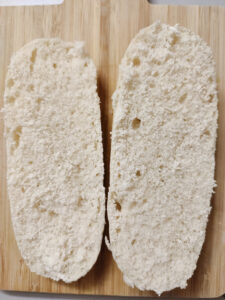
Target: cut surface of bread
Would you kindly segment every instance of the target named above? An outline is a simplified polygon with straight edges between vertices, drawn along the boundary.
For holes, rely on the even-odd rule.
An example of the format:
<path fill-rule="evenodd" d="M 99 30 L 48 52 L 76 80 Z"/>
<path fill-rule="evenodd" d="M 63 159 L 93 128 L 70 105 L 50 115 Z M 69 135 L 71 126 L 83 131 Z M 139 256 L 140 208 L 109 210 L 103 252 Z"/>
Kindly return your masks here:
<path fill-rule="evenodd" d="M 103 156 L 99 98 L 96 92 L 96 70 L 92 61 L 85 53 L 83 43 L 79 42 L 72 43 L 64 42 L 59 39 L 37 39 L 26 45 L 13 56 L 8 70 L 4 100 L 5 130 L 7 145 L 7 172 L 8 194 L 10 201 L 12 221 L 17 243 L 22 256 L 32 272 L 57 280 L 68 282 L 74 281 L 85 275 L 95 263 L 100 250 L 105 219 L 105 194 L 103 184 Z"/>
<path fill-rule="evenodd" d="M 193 274 L 204 241 L 207 222 L 211 208 L 210 201 L 214 185 L 215 147 L 217 123 L 217 96 L 215 66 L 210 48 L 200 37 L 187 29 L 178 25 L 174 27 L 157 22 L 149 27 L 142 29 L 131 42 L 122 60 L 119 71 L 119 77 L 116 90 L 112 98 L 114 114 L 113 120 L 109 198 L 107 207 L 109 223 L 110 248 L 117 265 L 123 273 L 125 282 L 142 290 L 153 290 L 159 294 L 177 287 L 185 288 L 188 280 Z"/>

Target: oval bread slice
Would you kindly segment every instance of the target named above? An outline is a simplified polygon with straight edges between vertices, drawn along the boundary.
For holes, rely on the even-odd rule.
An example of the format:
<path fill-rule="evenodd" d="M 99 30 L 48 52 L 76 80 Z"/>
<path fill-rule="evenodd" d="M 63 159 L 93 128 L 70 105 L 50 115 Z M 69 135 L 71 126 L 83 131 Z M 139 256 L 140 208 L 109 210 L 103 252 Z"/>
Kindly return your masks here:
<path fill-rule="evenodd" d="M 100 250 L 104 225 L 104 215 L 103 156 L 100 116 L 99 98 L 96 92 L 96 70 L 92 60 L 85 54 L 82 42 L 69 43 L 56 39 L 39 39 L 31 42 L 18 51 L 12 59 L 8 70 L 4 100 L 5 122 L 7 146 L 7 178 L 12 220 L 17 243 L 22 256 L 32 272 L 57 280 L 68 282 L 74 281 L 85 275 L 95 263 Z"/>
<path fill-rule="evenodd" d="M 113 97 L 114 117 L 113 121 L 109 201 L 108 208 L 110 247 L 114 258 L 123 273 L 125 281 L 131 286 L 135 286 L 141 290 L 153 290 L 159 294 L 177 287 L 185 288 L 188 280 L 193 274 L 204 241 L 207 222 L 210 211 L 210 201 L 214 185 L 215 147 L 217 123 L 217 97 L 215 67 L 210 49 L 201 38 L 187 29 L 177 25 L 173 27 L 158 22 L 140 31 L 129 46 L 121 62 L 117 87 Z"/>

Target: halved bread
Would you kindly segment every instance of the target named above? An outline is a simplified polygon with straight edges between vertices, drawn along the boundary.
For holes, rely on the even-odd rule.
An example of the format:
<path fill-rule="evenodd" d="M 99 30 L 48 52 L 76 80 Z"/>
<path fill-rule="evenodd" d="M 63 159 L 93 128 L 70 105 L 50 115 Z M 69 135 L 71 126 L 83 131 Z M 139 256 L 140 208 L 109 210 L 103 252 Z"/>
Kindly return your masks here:
<path fill-rule="evenodd" d="M 139 32 L 130 44 L 121 62 L 117 87 L 113 97 L 114 116 L 113 121 L 110 180 L 110 188 L 108 204 L 110 247 L 114 258 L 123 273 L 125 282 L 131 286 L 135 286 L 141 290 L 153 290 L 159 294 L 177 287 L 185 288 L 188 280 L 193 274 L 205 237 L 205 232 L 210 209 L 210 201 L 214 185 L 215 147 L 217 123 L 217 96 L 215 67 L 211 50 L 201 38 L 187 29 L 177 25 L 173 27 L 157 22 Z"/>
<path fill-rule="evenodd" d="M 18 51 L 12 59 L 8 70 L 4 100 L 5 126 L 7 145 L 7 180 L 13 226 L 18 246 L 22 256 L 32 272 L 57 280 L 68 282 L 74 281 L 85 275 L 91 269 L 97 258 L 100 250 L 104 225 L 105 199 L 103 183 L 103 155 L 99 100 L 96 90 L 96 70 L 92 61 L 84 52 L 83 43 L 79 42 L 71 43 L 64 42 L 59 39 L 39 39 L 31 42 Z"/>

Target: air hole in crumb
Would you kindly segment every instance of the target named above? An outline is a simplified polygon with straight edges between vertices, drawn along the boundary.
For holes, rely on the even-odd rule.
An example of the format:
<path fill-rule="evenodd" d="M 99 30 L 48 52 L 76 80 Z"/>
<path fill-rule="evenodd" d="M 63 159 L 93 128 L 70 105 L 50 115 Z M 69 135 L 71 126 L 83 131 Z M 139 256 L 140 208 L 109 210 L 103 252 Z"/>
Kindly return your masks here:
<path fill-rule="evenodd" d="M 35 186 L 39 187 L 40 185 L 40 183 L 36 183 L 38 184 Z"/>
<path fill-rule="evenodd" d="M 34 71 L 33 70 L 33 64 L 34 64 L 36 59 L 37 49 L 34 49 L 32 52 L 30 59 L 31 62 L 30 67 L 30 72 Z"/>
<path fill-rule="evenodd" d="M 65 262 L 68 260 L 69 256 L 67 254 L 63 259 L 64 263 Z"/>
<path fill-rule="evenodd" d="M 169 92 L 168 89 L 165 89 L 164 92 L 165 95 L 168 95 Z"/>
<path fill-rule="evenodd" d="M 97 208 L 98 214 L 100 211 L 101 203 L 101 199 L 99 197 L 98 199 L 98 204 Z"/>
<path fill-rule="evenodd" d="M 25 191 L 24 186 L 23 188 L 22 186 L 21 190 L 24 194 Z"/>
<path fill-rule="evenodd" d="M 127 83 L 127 89 L 129 90 L 133 90 L 134 86 L 133 84 L 133 80 L 129 80 Z"/>
<path fill-rule="evenodd" d="M 14 80 L 10 78 L 7 83 L 7 85 L 10 89 L 14 84 Z"/>
<path fill-rule="evenodd" d="M 15 148 L 17 148 L 19 146 L 20 138 L 22 130 L 22 128 L 23 127 L 19 126 L 15 128 L 13 132 L 13 139 L 15 143 Z"/>
<path fill-rule="evenodd" d="M 155 86 L 155 84 L 154 83 L 150 83 L 149 87 L 150 85 L 150 88 L 154 88 Z"/>
<path fill-rule="evenodd" d="M 187 96 L 187 93 L 183 94 L 179 99 L 179 102 L 182 103 L 184 102 Z"/>
<path fill-rule="evenodd" d="M 141 120 L 137 118 L 135 118 L 132 122 L 132 128 L 134 129 L 138 129 L 140 126 Z"/>
<path fill-rule="evenodd" d="M 174 34 L 173 37 L 171 44 L 173 46 L 174 45 L 179 41 L 180 37 L 178 35 Z"/>
<path fill-rule="evenodd" d="M 118 174 L 118 178 L 121 178 L 121 174 L 119 172 Z"/>
<path fill-rule="evenodd" d="M 53 211 L 51 210 L 48 212 L 49 216 L 56 216 L 57 214 Z"/>
<path fill-rule="evenodd" d="M 32 54 L 30 58 L 30 61 L 33 63 L 35 63 L 37 53 L 37 49 L 35 48 L 32 52 Z"/>
<path fill-rule="evenodd" d="M 140 170 L 138 170 L 137 169 L 136 174 L 137 177 L 141 176 L 141 174 Z"/>
<path fill-rule="evenodd" d="M 213 95 L 211 94 L 210 93 L 208 102 L 211 103 L 212 103 L 213 99 Z"/>
<path fill-rule="evenodd" d="M 34 86 L 32 84 L 28 86 L 28 91 L 33 91 L 34 90 Z"/>
<path fill-rule="evenodd" d="M 80 207 L 82 206 L 84 199 L 81 197 L 79 197 L 77 202 L 77 206 Z"/>
<path fill-rule="evenodd" d="M 15 102 L 15 99 L 12 95 L 10 98 L 9 96 L 8 102 L 12 104 Z"/>
<path fill-rule="evenodd" d="M 159 168 L 162 169 L 165 167 L 162 165 L 160 165 Z"/>
<path fill-rule="evenodd" d="M 96 172 L 96 176 L 99 176 L 101 174 L 97 173 Z"/>
<path fill-rule="evenodd" d="M 120 228 L 116 228 L 116 233 L 118 233 L 122 230 Z"/>
<path fill-rule="evenodd" d="M 43 100 L 42 98 L 37 98 L 36 102 L 40 105 Z"/>
<path fill-rule="evenodd" d="M 136 207 L 137 203 L 138 202 L 135 201 L 131 202 L 130 207 L 131 209 L 135 207 Z"/>
<path fill-rule="evenodd" d="M 40 200 L 38 201 L 35 203 L 34 202 L 33 208 L 39 208 L 41 204 L 41 201 Z"/>
<path fill-rule="evenodd" d="M 213 81 L 213 79 L 211 75 L 208 79 L 211 84 Z"/>
<path fill-rule="evenodd" d="M 169 54 L 167 54 L 164 60 L 164 63 L 168 61 L 171 57 L 171 55 Z"/>
<path fill-rule="evenodd" d="M 201 138 L 204 134 L 206 136 L 210 136 L 210 131 L 209 130 L 205 130 L 202 135 Z"/>
<path fill-rule="evenodd" d="M 137 57 L 136 56 L 133 60 L 133 66 L 139 66 L 140 64 L 140 59 Z"/>
<path fill-rule="evenodd" d="M 111 192 L 111 198 L 114 198 L 114 200 L 117 196 L 116 192 Z"/>
<path fill-rule="evenodd" d="M 71 111 L 71 115 L 75 114 L 74 113 L 74 111 Z"/>
<path fill-rule="evenodd" d="M 147 199 L 144 199 L 143 202 L 144 204 L 147 203 Z"/>
<path fill-rule="evenodd" d="M 119 216 L 116 216 L 116 219 L 119 219 Z"/>
<path fill-rule="evenodd" d="M 117 211 L 121 211 L 121 204 L 120 203 L 116 201 L 115 203 L 115 207 Z"/>
<path fill-rule="evenodd" d="M 87 67 L 88 65 L 87 61 L 84 65 L 84 67 Z"/>
<path fill-rule="evenodd" d="M 155 58 L 153 58 L 152 61 L 153 64 L 160 65 L 162 63 L 160 61 Z"/>
<path fill-rule="evenodd" d="M 91 122 L 91 125 L 94 126 L 94 122 Z"/>
<path fill-rule="evenodd" d="M 136 239 L 133 239 L 131 243 L 131 245 L 134 245 L 136 243 Z"/>
<path fill-rule="evenodd" d="M 57 69 L 55 68 L 57 68 L 57 64 L 55 63 L 53 64 L 53 68 Z"/>
<path fill-rule="evenodd" d="M 120 166 L 120 162 L 117 162 L 117 166 Z"/>
<path fill-rule="evenodd" d="M 32 163 L 33 165 L 33 161 L 32 161 L 27 162 L 31 165 Z"/>
<path fill-rule="evenodd" d="M 67 47 L 66 49 L 66 53 L 68 53 L 72 47 Z"/>
<path fill-rule="evenodd" d="M 159 75 L 158 71 L 157 71 L 153 73 L 153 76 L 156 77 Z"/>

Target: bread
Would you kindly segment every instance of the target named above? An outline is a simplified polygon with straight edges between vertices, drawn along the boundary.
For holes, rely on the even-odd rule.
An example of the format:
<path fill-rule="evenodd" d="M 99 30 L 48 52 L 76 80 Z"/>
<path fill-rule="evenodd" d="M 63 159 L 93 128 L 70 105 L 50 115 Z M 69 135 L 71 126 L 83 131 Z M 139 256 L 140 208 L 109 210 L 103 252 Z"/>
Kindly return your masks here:
<path fill-rule="evenodd" d="M 210 200 L 214 185 L 215 147 L 217 124 L 217 97 L 215 67 L 210 48 L 201 38 L 187 29 L 178 25 L 173 27 L 159 22 L 141 30 L 130 44 L 121 62 L 117 87 L 112 97 L 114 113 L 112 135 L 110 185 L 108 205 L 110 248 L 114 258 L 124 277 L 126 283 L 141 290 L 152 290 L 159 294 L 177 287 L 185 288 L 188 280 L 193 274 L 204 241 L 207 222 L 210 211 Z"/>
<path fill-rule="evenodd" d="M 31 271 L 43 276 L 67 282 L 75 281 L 86 274 L 95 263 L 100 250 L 104 225 L 105 209 L 103 179 L 103 155 L 99 100 L 96 91 L 96 70 L 92 61 L 84 52 L 83 43 L 79 42 L 71 43 L 64 42 L 59 39 L 39 39 L 31 42 L 18 51 L 12 59 L 8 70 L 4 100 L 5 127 L 7 146 L 7 173 L 8 193 L 10 201 L 12 221 L 16 239 L 21 254 Z"/>

